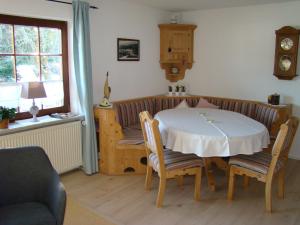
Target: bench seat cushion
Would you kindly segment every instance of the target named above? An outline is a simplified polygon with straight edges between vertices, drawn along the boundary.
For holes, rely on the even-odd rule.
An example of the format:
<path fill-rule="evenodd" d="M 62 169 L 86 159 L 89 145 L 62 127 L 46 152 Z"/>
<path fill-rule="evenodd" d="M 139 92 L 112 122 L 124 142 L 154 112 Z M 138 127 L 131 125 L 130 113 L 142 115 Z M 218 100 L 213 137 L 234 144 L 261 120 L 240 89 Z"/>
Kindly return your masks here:
<path fill-rule="evenodd" d="M 140 124 L 136 124 L 129 127 L 124 128 L 123 130 L 124 138 L 118 141 L 118 144 L 124 144 L 135 145 L 144 144 L 144 140 Z"/>
<path fill-rule="evenodd" d="M 34 202 L 29 202 L 27 203 L 17 204 L 0 207 L 0 225 L 57 225 L 56 221 L 51 213 L 48 208 L 44 205 L 40 203 Z"/>
<path fill-rule="evenodd" d="M 167 171 L 178 169 L 186 169 L 196 167 L 202 167 L 204 166 L 203 161 L 202 159 L 194 154 L 184 154 L 179 152 L 175 152 L 169 149 L 165 149 L 164 152 L 164 157 L 165 167 Z M 149 156 L 150 164 L 153 168 L 154 170 L 158 172 L 159 170 L 159 162 L 157 154 L 153 153 L 152 152 Z"/>
<path fill-rule="evenodd" d="M 230 165 L 234 165 L 258 172 L 265 175 L 267 174 L 272 158 L 272 156 L 270 153 L 262 151 L 263 152 L 259 152 L 252 155 L 238 155 L 230 158 L 229 163 Z M 282 160 L 278 160 L 275 169 L 275 173 L 279 171 L 283 166 L 283 164 Z"/>

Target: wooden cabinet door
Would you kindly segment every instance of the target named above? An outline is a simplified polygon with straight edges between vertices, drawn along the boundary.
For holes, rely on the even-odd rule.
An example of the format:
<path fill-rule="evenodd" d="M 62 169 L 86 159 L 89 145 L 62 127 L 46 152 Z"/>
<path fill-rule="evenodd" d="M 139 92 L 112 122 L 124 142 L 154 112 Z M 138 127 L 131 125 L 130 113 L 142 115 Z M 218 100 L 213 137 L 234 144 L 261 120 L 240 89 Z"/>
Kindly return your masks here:
<path fill-rule="evenodd" d="M 191 60 L 190 48 L 191 44 L 191 33 L 190 31 L 180 30 L 171 30 L 173 31 L 169 31 L 169 33 L 168 37 L 169 41 L 168 46 L 169 46 L 168 51 L 168 61 L 172 61 L 177 62 L 177 61 L 182 62 L 190 62 Z"/>

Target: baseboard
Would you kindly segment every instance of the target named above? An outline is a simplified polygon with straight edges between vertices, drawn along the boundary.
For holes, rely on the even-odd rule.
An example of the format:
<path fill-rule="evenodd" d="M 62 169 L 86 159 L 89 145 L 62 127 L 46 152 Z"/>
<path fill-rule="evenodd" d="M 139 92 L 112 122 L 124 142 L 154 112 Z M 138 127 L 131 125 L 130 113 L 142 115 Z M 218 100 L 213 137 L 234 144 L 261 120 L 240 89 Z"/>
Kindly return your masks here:
<path fill-rule="evenodd" d="M 290 156 L 289 155 L 289 159 L 300 160 L 300 157 Z"/>

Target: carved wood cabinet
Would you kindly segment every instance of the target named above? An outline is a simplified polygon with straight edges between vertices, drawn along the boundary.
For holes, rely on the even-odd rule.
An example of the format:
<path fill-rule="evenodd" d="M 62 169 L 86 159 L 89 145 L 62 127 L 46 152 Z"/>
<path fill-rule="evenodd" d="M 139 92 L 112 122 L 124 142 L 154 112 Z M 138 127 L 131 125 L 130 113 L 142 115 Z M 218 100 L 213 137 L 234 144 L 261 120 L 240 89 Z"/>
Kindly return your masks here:
<path fill-rule="evenodd" d="M 165 70 L 166 78 L 172 82 L 180 80 L 184 78 L 186 69 L 191 69 L 193 62 L 193 56 L 194 34 L 194 30 L 196 29 L 196 25 L 186 24 L 159 24 L 160 32 L 160 62 L 161 68 Z"/>

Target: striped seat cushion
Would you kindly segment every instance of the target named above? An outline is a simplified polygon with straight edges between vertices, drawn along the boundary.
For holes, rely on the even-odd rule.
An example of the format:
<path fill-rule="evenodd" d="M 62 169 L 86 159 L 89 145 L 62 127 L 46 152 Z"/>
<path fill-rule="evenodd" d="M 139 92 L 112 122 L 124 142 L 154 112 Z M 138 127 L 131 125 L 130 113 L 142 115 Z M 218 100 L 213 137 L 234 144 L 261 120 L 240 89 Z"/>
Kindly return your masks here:
<path fill-rule="evenodd" d="M 194 154 L 184 154 L 179 152 L 175 152 L 169 149 L 165 149 L 164 152 L 164 157 L 165 169 L 169 171 L 171 170 L 180 169 L 184 169 L 196 167 L 203 167 L 203 160 L 199 157 Z M 159 171 L 159 162 L 157 154 L 153 153 L 151 153 L 149 157 L 150 164 L 153 168 L 155 171 Z"/>
<path fill-rule="evenodd" d="M 143 133 L 142 135 L 142 130 L 135 127 L 129 128 L 130 127 L 123 129 L 124 138 L 118 141 L 118 144 L 125 144 L 136 145 L 143 144 L 144 142 Z"/>
<path fill-rule="evenodd" d="M 236 165 L 240 167 L 246 168 L 260 173 L 263 174 L 267 174 L 272 158 L 271 154 L 266 152 L 259 152 L 252 155 L 238 155 L 230 158 L 229 163 L 231 165 Z M 283 166 L 283 162 L 279 159 L 278 160 L 275 169 L 275 173 L 279 171 Z"/>

